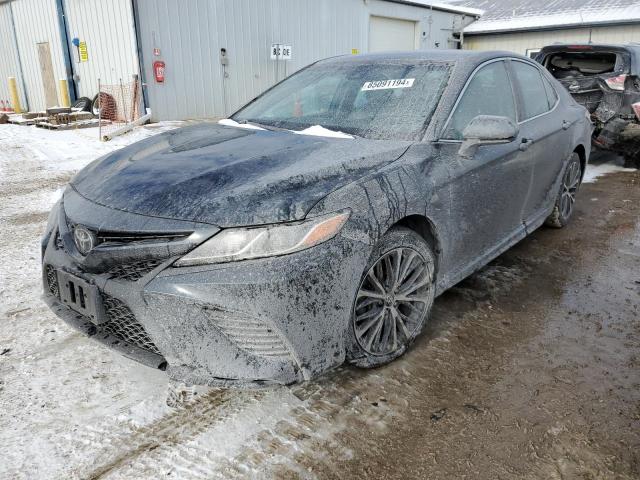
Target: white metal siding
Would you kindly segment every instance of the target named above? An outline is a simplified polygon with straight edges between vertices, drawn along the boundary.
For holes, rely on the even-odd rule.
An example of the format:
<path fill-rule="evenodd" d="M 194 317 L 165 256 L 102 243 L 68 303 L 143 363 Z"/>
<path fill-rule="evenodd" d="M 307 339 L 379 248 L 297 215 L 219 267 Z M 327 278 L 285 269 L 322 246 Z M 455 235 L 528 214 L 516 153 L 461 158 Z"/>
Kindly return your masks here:
<path fill-rule="evenodd" d="M 518 32 L 501 34 L 471 35 L 465 37 L 464 49 L 485 50 L 508 50 L 525 55 L 527 50 L 536 49 L 555 43 L 587 43 L 591 37 L 592 43 L 619 43 L 640 42 L 640 24 L 613 26 L 528 32 Z"/>
<path fill-rule="evenodd" d="M 405 19 L 416 22 L 418 33 L 417 48 L 453 48 L 456 44 L 449 41 L 453 29 L 461 26 L 461 16 L 441 11 L 377 0 L 280 0 L 194 0 L 179 2 L 171 0 L 136 0 L 145 76 L 148 86 L 148 98 L 155 120 L 211 117 L 227 115 L 289 74 L 319 59 L 342 54 L 351 54 L 353 48 L 364 54 L 368 51 L 369 20 L 371 15 Z M 269 45 L 278 42 L 292 45 L 294 60 L 276 62 L 269 59 Z M 156 59 L 166 62 L 165 83 L 156 84 L 153 77 L 152 64 Z M 226 48 L 229 60 L 227 84 L 223 89 L 223 71 L 219 59 L 220 48 Z M 153 48 L 160 48 L 160 57 L 153 57 Z"/>
<path fill-rule="evenodd" d="M 7 81 L 8 77 L 16 77 L 21 97 L 21 107 L 26 108 L 24 92 L 20 75 L 16 48 L 15 47 L 15 36 L 11 16 L 11 7 L 9 3 L 0 4 L 0 100 L 6 102 L 10 100 L 10 95 Z"/>
<path fill-rule="evenodd" d="M 402 19 L 390 18 L 388 17 L 370 16 L 369 41 L 369 52 L 377 52 L 399 50 L 413 50 L 416 46 L 416 22 Z"/>
<path fill-rule="evenodd" d="M 11 3 L 14 15 L 15 28 L 24 77 L 24 82 L 30 110 L 36 110 L 45 109 L 46 105 L 37 48 L 37 43 L 48 42 L 51 50 L 51 56 L 56 83 L 56 92 L 58 88 L 57 79 L 66 78 L 55 0 L 17 0 Z"/>
<path fill-rule="evenodd" d="M 92 98 L 97 92 L 97 80 L 100 79 L 103 84 L 118 84 L 120 79 L 125 83 L 130 81 L 132 75 L 138 73 L 137 51 L 132 9 L 130 0 L 110 0 L 106 2 L 94 0 L 64 0 L 64 9 L 66 14 L 72 63 L 77 80 L 77 95 Z M 87 43 L 88 62 L 78 62 L 77 48 L 70 43 L 75 38 Z"/>

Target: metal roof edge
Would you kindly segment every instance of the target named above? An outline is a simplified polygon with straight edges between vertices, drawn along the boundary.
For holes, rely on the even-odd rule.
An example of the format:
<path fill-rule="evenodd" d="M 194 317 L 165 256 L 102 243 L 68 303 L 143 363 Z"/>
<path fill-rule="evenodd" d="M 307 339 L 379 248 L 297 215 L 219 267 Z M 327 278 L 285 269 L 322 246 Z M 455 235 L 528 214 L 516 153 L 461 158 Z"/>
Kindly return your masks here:
<path fill-rule="evenodd" d="M 392 3 L 404 4 L 423 8 L 430 9 L 452 13 L 455 13 L 467 15 L 475 17 L 480 17 L 484 12 L 483 10 L 469 7 L 460 7 L 453 5 L 444 3 L 415 0 L 382 0 Z"/>
<path fill-rule="evenodd" d="M 475 30 L 467 31 L 465 27 L 464 31 L 464 36 L 477 36 L 491 34 L 501 34 L 520 33 L 569 29 L 587 28 L 592 27 L 612 26 L 636 24 L 640 23 L 640 18 L 630 18 L 632 19 L 611 20 L 595 21 L 580 23 L 554 24 L 550 25 L 543 25 L 532 27 L 526 26 L 510 28 L 491 29 L 481 30 Z"/>

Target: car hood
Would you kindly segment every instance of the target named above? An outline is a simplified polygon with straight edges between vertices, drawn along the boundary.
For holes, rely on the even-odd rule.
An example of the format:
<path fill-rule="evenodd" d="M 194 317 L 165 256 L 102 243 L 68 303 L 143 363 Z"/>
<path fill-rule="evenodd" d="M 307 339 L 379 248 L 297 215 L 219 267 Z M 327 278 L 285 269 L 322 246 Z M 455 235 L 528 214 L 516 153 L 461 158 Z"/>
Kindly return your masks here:
<path fill-rule="evenodd" d="M 285 131 L 252 130 L 205 123 L 163 133 L 124 148 L 95 161 L 76 175 L 70 184 L 79 194 L 98 204 L 132 213 L 215 224 L 221 227 L 262 224 L 302 219 L 315 204 L 330 192 L 400 158 L 411 142 L 332 138 L 303 135 Z"/>

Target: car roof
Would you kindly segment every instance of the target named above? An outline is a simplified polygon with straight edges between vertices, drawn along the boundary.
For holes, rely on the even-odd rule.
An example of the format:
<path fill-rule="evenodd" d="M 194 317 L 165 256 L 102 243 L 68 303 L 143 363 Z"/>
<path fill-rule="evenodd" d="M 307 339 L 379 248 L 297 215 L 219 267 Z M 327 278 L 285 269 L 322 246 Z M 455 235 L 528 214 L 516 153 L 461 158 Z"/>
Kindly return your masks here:
<path fill-rule="evenodd" d="M 510 57 L 520 57 L 524 59 L 531 60 L 526 57 L 507 51 L 483 51 L 469 50 L 447 49 L 429 49 L 431 50 L 407 51 L 396 51 L 351 55 L 345 55 L 332 57 L 320 62 L 325 63 L 348 63 L 398 61 L 423 61 L 446 62 L 456 62 L 467 63 L 476 65 L 495 58 Z"/>
<path fill-rule="evenodd" d="M 533 59 L 508 51 L 487 51 L 444 49 L 432 49 L 419 51 L 397 51 L 352 55 L 345 55 L 333 57 L 319 61 L 319 65 L 339 65 L 383 62 L 443 62 L 455 64 L 455 78 L 467 78 L 481 63 L 500 58 L 517 58 L 535 65 L 539 65 Z"/>

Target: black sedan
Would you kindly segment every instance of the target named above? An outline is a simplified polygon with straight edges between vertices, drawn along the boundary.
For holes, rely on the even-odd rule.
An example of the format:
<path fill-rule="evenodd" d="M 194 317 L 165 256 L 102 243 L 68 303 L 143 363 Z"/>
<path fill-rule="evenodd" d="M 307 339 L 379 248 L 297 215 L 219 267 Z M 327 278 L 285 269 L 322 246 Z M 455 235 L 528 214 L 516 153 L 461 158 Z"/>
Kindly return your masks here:
<path fill-rule="evenodd" d="M 166 370 L 171 378 L 188 384 L 289 383 L 306 379 L 348 361 L 365 368 L 386 363 L 403 354 L 428 321 L 433 299 L 545 223 L 560 228 L 568 223 L 588 158 L 592 126 L 586 113 L 543 67 L 527 58 L 504 52 L 433 51 L 339 57 L 317 62 L 286 79 L 220 123 L 203 123 L 164 133 L 105 156 L 82 170 L 72 181 L 52 213 L 42 242 L 44 295 L 52 310 L 69 324 L 102 343 L 148 365 Z"/>

